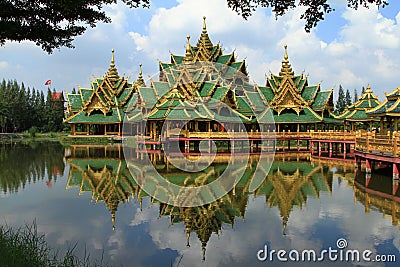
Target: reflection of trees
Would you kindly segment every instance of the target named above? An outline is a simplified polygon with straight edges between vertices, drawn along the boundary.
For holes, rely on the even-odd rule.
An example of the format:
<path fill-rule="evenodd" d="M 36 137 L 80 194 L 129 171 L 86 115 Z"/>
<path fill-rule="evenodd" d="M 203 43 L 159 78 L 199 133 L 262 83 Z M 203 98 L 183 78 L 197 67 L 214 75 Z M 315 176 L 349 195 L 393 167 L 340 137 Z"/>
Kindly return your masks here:
<path fill-rule="evenodd" d="M 180 223 L 184 224 L 187 238 L 187 246 L 190 246 L 189 241 L 191 235 L 195 234 L 201 243 L 204 260 L 207 243 L 213 234 L 219 234 L 224 224 L 232 226 L 237 218 L 244 218 L 249 194 L 249 189 L 253 179 L 253 174 L 257 165 L 265 173 L 266 179 L 254 192 L 255 197 L 264 196 L 271 207 L 277 207 L 280 211 L 284 229 L 294 206 L 304 206 L 308 197 L 318 198 L 321 191 L 331 192 L 332 188 L 332 175 L 327 167 L 323 167 L 319 165 L 313 166 L 307 161 L 308 157 L 299 156 L 289 159 L 281 155 L 277 155 L 268 175 L 268 162 L 258 162 L 257 157 L 253 157 L 246 166 L 246 171 L 234 189 L 216 201 L 199 207 L 179 207 L 163 203 L 158 204 L 160 216 L 170 216 L 171 225 Z M 71 167 L 67 187 L 75 186 L 80 188 L 80 192 L 87 191 L 91 192 L 93 198 L 97 201 L 104 201 L 111 214 L 113 225 L 115 220 L 115 216 L 119 203 L 124 203 L 131 198 L 141 199 L 149 196 L 137 184 L 134 179 L 138 175 L 145 177 L 147 182 L 153 182 L 152 194 L 162 194 L 166 191 L 157 187 L 151 176 L 146 174 L 146 168 L 140 165 L 136 166 L 131 166 L 132 174 L 128 170 L 125 160 L 118 152 L 121 147 L 111 146 L 100 152 L 92 148 L 76 148 L 70 155 L 80 155 L 67 159 Z M 164 157 L 157 155 L 152 157 L 152 161 L 157 170 L 167 179 L 177 184 L 193 186 L 205 184 L 225 171 L 227 165 L 222 158 L 218 158 L 202 172 L 194 173 L 184 172 L 169 164 Z M 151 203 L 155 202 L 155 198 L 151 198 Z M 90 157 L 94 154 L 98 157 Z"/>
<path fill-rule="evenodd" d="M 63 146 L 56 142 L 52 143 L 45 142 L 47 143 L 33 143 L 29 145 L 18 144 L 13 146 L 5 145 L 0 147 L 0 185 L 4 193 L 17 193 L 20 187 L 25 188 L 26 183 L 34 183 L 47 177 L 49 183 L 50 182 L 56 179 L 57 175 L 62 175 L 65 167 L 63 159 L 64 154 L 64 150 Z"/>

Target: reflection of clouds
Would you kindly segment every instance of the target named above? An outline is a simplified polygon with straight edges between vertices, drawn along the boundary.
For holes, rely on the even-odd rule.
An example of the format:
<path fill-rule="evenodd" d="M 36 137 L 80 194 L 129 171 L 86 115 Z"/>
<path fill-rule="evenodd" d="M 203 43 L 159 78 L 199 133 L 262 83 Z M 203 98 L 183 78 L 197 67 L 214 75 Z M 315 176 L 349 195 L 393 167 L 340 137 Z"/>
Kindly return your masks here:
<path fill-rule="evenodd" d="M 202 247 L 196 233 L 192 232 L 190 238 L 190 248 L 186 247 L 185 227 L 183 222 L 172 225 L 168 216 L 159 217 L 159 205 L 155 204 L 150 208 L 150 198 L 143 199 L 143 211 L 140 211 L 138 202 L 132 201 L 119 206 L 116 216 L 116 230 L 112 232 L 110 214 L 103 203 L 92 204 L 90 194 L 83 194 L 77 197 L 77 191 L 60 189 L 57 193 L 51 193 L 51 201 L 42 195 L 49 194 L 48 189 L 37 184 L 32 184 L 22 192 L 2 200 L 1 214 L 5 214 L 4 221 L 9 225 L 29 224 L 37 217 L 38 232 L 45 232 L 50 245 L 62 249 L 75 244 L 74 242 L 79 241 L 76 252 L 83 253 L 85 246 L 92 259 L 100 258 L 104 252 L 105 262 L 117 265 L 121 263 L 125 266 L 139 266 L 170 265 L 171 261 L 176 265 L 183 266 L 237 266 L 272 265 L 266 262 L 258 263 L 256 253 L 268 242 L 272 249 L 314 249 L 318 251 L 329 246 L 335 247 L 335 243 L 327 243 L 326 236 L 316 230 L 319 225 L 327 223 L 334 226 L 331 236 L 339 235 L 347 239 L 350 249 L 371 250 L 375 255 L 378 251 L 374 247 L 390 242 L 399 250 L 400 246 L 399 227 L 391 225 L 391 218 L 383 218 L 381 213 L 372 209 L 368 215 L 364 213 L 364 206 L 359 202 L 354 203 L 354 192 L 344 179 L 340 185 L 334 177 L 332 195 L 321 193 L 319 199 L 308 197 L 302 208 L 294 206 L 289 218 L 286 237 L 282 235 L 282 220 L 278 207 L 269 208 L 264 196 L 254 197 L 250 195 L 244 221 L 237 217 L 233 227 L 224 223 L 219 235 L 212 234 L 206 248 L 206 261 L 202 262 Z M 359 262 L 363 266 L 376 266 L 378 265 Z M 309 263 L 300 263 L 295 265 L 309 266 Z M 332 266 L 342 266 L 342 264 L 328 263 Z"/>

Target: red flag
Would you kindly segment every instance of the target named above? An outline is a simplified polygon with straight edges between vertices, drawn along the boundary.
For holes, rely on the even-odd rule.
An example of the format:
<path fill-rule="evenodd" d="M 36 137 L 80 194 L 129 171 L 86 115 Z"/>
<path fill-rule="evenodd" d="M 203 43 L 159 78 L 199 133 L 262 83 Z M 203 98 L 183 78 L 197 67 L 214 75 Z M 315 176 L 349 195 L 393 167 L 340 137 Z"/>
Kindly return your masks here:
<path fill-rule="evenodd" d="M 47 80 L 44 85 L 50 85 L 52 81 L 51 80 Z"/>

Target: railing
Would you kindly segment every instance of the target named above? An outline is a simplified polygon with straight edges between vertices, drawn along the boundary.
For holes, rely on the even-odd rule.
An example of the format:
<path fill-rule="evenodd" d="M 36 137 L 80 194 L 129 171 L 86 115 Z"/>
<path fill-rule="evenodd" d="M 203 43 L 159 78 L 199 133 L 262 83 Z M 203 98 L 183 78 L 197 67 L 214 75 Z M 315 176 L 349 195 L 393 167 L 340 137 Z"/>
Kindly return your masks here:
<path fill-rule="evenodd" d="M 322 130 L 314 131 L 312 130 L 310 131 L 311 135 L 311 139 L 328 140 L 333 140 L 350 141 L 354 141 L 355 143 L 356 137 L 356 132 L 338 131 L 328 130 L 330 131 L 320 131 Z"/>
<path fill-rule="evenodd" d="M 356 137 L 356 144 L 355 146 L 356 150 L 362 151 L 368 153 L 376 153 L 387 154 L 395 157 L 399 156 L 400 148 L 400 132 L 388 132 L 386 135 L 378 134 L 375 132 L 357 132 Z"/>

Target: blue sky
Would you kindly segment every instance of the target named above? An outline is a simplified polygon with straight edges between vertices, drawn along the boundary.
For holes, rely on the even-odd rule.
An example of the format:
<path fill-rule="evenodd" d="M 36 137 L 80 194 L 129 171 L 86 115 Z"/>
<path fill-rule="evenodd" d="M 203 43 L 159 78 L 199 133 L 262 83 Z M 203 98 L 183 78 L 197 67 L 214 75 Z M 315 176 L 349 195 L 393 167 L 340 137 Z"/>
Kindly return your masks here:
<path fill-rule="evenodd" d="M 158 71 L 158 60 L 169 61 L 169 53 L 183 54 L 187 34 L 191 35 L 191 43 L 196 43 L 201 31 L 203 16 L 207 16 L 207 29 L 213 43 L 221 42 L 226 53 L 234 51 L 238 60 L 246 60 L 251 79 L 255 83 L 264 85 L 266 74 L 279 72 L 283 53 L 283 44 L 288 44 L 289 59 L 295 72 L 309 74 L 309 84 L 321 83 L 322 89 L 337 89 L 340 84 L 346 89 L 354 90 L 370 84 L 374 92 L 383 100 L 385 92 L 390 92 L 400 85 L 398 74 L 400 70 L 400 14 L 400 1 L 391 1 L 389 6 L 380 10 L 374 7 L 369 9 L 361 8 L 357 11 L 347 9 L 345 0 L 332 1 L 336 11 L 330 14 L 310 33 L 304 32 L 304 21 L 299 19 L 302 9 L 298 8 L 289 12 L 283 17 L 276 19 L 269 9 L 259 9 L 246 21 L 227 8 L 226 0 L 207 0 L 203 1 L 191 0 L 165 1 L 152 1 L 151 9 L 129 9 L 122 2 L 105 8 L 114 22 L 107 24 L 99 24 L 95 29 L 89 29 L 74 41 L 75 49 L 62 48 L 49 55 L 30 42 L 15 43 L 7 42 L 5 46 L 0 48 L 0 78 L 13 79 L 40 90 L 47 90 L 43 83 L 50 78 L 53 82 L 51 87 L 59 91 L 71 91 L 73 87 L 89 87 L 91 79 L 104 75 L 109 67 L 112 47 L 115 49 L 116 65 L 120 74 L 136 80 L 140 62 L 146 78 L 152 76 Z"/>

